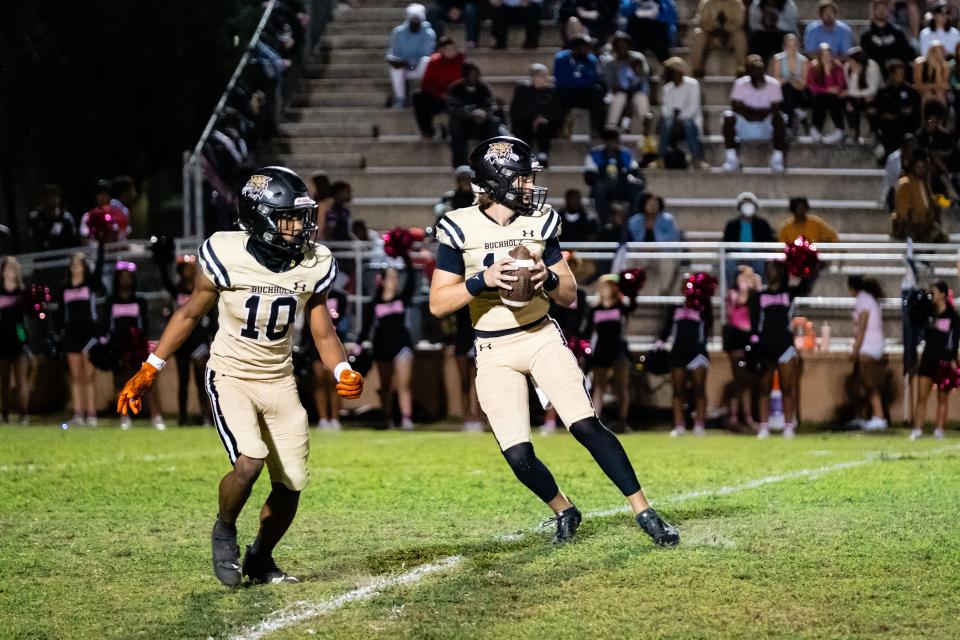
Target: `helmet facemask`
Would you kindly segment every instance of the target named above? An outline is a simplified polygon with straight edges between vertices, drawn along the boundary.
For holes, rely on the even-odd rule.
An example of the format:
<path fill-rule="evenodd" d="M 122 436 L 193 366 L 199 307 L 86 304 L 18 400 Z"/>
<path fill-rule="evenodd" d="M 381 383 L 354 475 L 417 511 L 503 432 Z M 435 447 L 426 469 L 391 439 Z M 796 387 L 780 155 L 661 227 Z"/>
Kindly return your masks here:
<path fill-rule="evenodd" d="M 546 202 L 548 188 L 535 185 L 536 174 L 542 171 L 542 167 L 534 161 L 529 172 L 518 173 L 506 166 L 497 167 L 497 171 L 510 185 L 504 194 L 496 200 L 521 215 L 530 215 L 541 209 Z M 524 178 L 529 178 L 531 184 L 527 186 L 518 186 L 518 183 L 522 183 Z"/>
<path fill-rule="evenodd" d="M 309 243 L 315 242 L 318 229 L 317 221 L 318 207 L 312 200 L 310 204 L 287 208 L 277 208 L 264 204 L 258 206 L 259 211 L 269 223 L 269 228 L 261 235 L 260 239 L 270 245 L 285 252 L 295 255 L 301 254 Z M 295 232 L 286 231 L 283 222 L 286 218 L 300 221 L 302 225 L 300 230 Z"/>

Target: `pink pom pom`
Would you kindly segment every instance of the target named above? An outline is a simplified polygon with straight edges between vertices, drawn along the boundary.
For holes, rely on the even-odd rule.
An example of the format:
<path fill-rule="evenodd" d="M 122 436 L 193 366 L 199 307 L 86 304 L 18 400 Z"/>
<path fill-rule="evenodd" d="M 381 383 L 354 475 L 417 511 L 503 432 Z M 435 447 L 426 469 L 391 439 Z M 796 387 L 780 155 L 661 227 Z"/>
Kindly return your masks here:
<path fill-rule="evenodd" d="M 803 236 L 799 236 L 793 243 L 788 243 L 785 248 L 785 261 L 788 274 L 803 279 L 809 279 L 816 276 L 821 266 L 816 246 Z"/>
<path fill-rule="evenodd" d="M 641 268 L 635 268 L 622 271 L 619 275 L 618 288 L 623 295 L 629 298 L 634 298 L 642 288 L 645 282 L 645 270 Z"/>

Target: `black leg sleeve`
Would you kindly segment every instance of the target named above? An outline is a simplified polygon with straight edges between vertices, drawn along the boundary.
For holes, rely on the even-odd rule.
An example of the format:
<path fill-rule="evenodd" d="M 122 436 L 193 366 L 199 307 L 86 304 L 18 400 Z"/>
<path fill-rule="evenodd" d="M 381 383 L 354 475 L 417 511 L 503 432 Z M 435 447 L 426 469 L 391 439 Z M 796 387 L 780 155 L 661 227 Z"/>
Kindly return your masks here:
<path fill-rule="evenodd" d="M 518 479 L 544 502 L 548 503 L 559 494 L 559 489 L 549 469 L 535 456 L 533 447 L 531 443 L 527 442 L 515 445 L 502 452 L 509 465 Z"/>
<path fill-rule="evenodd" d="M 611 432 L 595 416 L 576 421 L 569 429 L 570 433 L 589 451 L 605 474 L 609 477 L 625 496 L 633 495 L 641 488 L 633 468 L 622 445 L 615 435 Z"/>

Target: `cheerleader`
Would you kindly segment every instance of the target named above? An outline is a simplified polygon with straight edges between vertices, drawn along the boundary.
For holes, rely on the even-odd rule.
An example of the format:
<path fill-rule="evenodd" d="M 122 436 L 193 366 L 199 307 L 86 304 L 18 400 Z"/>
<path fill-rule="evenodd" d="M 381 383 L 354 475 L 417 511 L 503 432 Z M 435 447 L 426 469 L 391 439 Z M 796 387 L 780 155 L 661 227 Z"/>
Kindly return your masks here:
<path fill-rule="evenodd" d="M 341 400 L 336 391 L 336 381 L 332 371 L 324 365 L 317 351 L 309 325 L 310 314 L 306 313 L 302 335 L 303 341 L 301 347 L 306 350 L 311 363 L 313 378 L 313 389 L 314 399 L 318 414 L 317 428 L 323 430 L 339 431 L 343 428 L 339 420 Z M 348 299 L 346 293 L 339 289 L 331 287 L 328 291 L 326 303 L 332 323 L 341 342 L 345 343 L 348 324 Z"/>
<path fill-rule="evenodd" d="M 635 301 L 621 294 L 618 283 L 620 277 L 612 273 L 601 277 L 598 289 L 598 303 L 587 314 L 587 319 L 583 335 L 589 335 L 591 347 L 590 366 L 593 386 L 592 401 L 598 412 L 602 413 L 604 392 L 611 387 L 617 400 L 619 420 L 625 432 L 631 431 L 627 423 L 630 400 L 629 395 L 629 384 L 630 362 L 624 334 L 626 320 L 635 307 Z"/>
<path fill-rule="evenodd" d="M 212 310 L 197 325 L 175 354 L 178 385 L 178 424 L 185 427 L 189 422 L 187 412 L 189 383 L 192 370 L 204 426 L 212 426 L 212 416 L 204 380 L 206 365 L 209 358 L 211 336 L 215 331 L 215 323 L 210 316 L 216 312 Z M 193 291 L 197 275 L 196 255 L 181 255 L 176 258 L 176 283 L 172 280 L 168 265 L 157 264 L 163 285 L 178 308 L 185 304 Z"/>
<path fill-rule="evenodd" d="M 933 311 L 929 323 L 924 332 L 924 349 L 917 368 L 918 392 L 917 402 L 913 414 L 915 422 L 909 439 L 914 440 L 922 437 L 928 398 L 940 375 L 940 370 L 948 366 L 955 370 L 958 366 L 958 337 L 960 337 L 960 319 L 950 300 L 951 295 L 947 283 L 941 280 L 934 283 L 930 290 L 933 307 Z M 947 417 L 949 389 L 942 390 L 938 389 L 936 423 L 933 434 L 936 439 L 944 438 L 944 427 Z"/>
<path fill-rule="evenodd" d="M 785 438 L 793 438 L 795 434 L 796 402 L 796 389 L 799 382 L 800 358 L 795 346 L 790 326 L 793 314 L 795 298 L 805 295 L 812 285 L 812 280 L 805 279 L 795 286 L 790 286 L 786 263 L 781 260 L 771 260 L 766 263 L 765 272 L 768 285 L 763 290 L 751 292 L 749 300 L 752 330 L 751 341 L 758 344 L 764 367 L 761 381 L 760 414 L 760 423 L 757 435 L 761 439 L 769 437 L 768 425 L 771 393 L 774 373 L 778 372 L 783 401 L 784 425 L 783 434 Z"/>
<path fill-rule="evenodd" d="M 133 262 L 117 261 L 114 272 L 112 292 L 106 301 L 104 310 L 107 324 L 107 332 L 115 362 L 113 374 L 115 390 L 119 393 L 125 382 L 136 373 L 148 355 L 148 305 L 146 300 L 137 293 L 136 266 Z M 166 428 L 159 406 L 155 389 L 146 392 L 145 401 L 151 412 L 153 425 L 158 431 Z M 131 425 L 130 415 L 122 415 L 121 420 L 121 429 L 128 430 Z"/>
<path fill-rule="evenodd" d="M 104 258 L 104 244 L 98 241 L 95 266 L 92 272 L 83 252 L 76 252 L 71 256 L 62 290 L 59 297 L 59 310 L 60 330 L 63 337 L 63 347 L 68 364 L 72 402 L 74 414 L 71 424 L 76 425 L 97 426 L 97 417 L 95 403 L 95 368 L 88 356 L 90 348 L 98 341 L 98 297 L 105 293 L 102 281 Z"/>
<path fill-rule="evenodd" d="M 762 285 L 760 278 L 749 265 L 739 265 L 735 286 L 728 291 L 725 302 L 727 322 L 723 329 L 723 350 L 727 353 L 732 371 L 732 382 L 729 399 L 727 423 L 729 427 L 736 428 L 739 424 L 739 416 L 741 411 L 745 422 L 751 431 L 755 430 L 750 399 L 750 391 L 756 379 L 743 365 L 746 357 L 746 350 L 752 334 L 749 301 L 751 292 L 758 291 Z"/>
<path fill-rule="evenodd" d="M 711 334 L 713 318 L 708 294 L 705 302 L 692 295 L 687 295 L 685 304 L 669 308 L 656 348 L 661 348 L 664 343 L 672 343 L 669 357 L 673 390 L 673 408 L 674 428 L 669 434 L 674 437 L 687 434 L 685 414 L 685 393 L 689 384 L 694 398 L 694 435 L 701 436 L 705 434 L 706 396 L 706 378 L 710 363 L 707 351 L 707 342 Z M 684 294 L 691 290 L 689 285 L 697 276 L 690 276 L 683 284 Z"/>
<path fill-rule="evenodd" d="M 8 423 L 11 403 L 11 383 L 15 384 L 17 391 L 19 420 L 20 424 L 28 424 L 29 394 L 29 374 L 31 357 L 27 342 L 25 319 L 26 297 L 20 264 L 14 256 L 5 256 L 0 261 L 0 278 L 2 278 L 2 291 L 0 291 L 0 402 L 2 402 L 2 422 Z"/>
<path fill-rule="evenodd" d="M 412 411 L 412 396 L 410 386 L 414 357 L 412 339 L 406 325 L 406 312 L 410 306 L 414 291 L 415 275 L 409 256 L 405 256 L 405 276 L 402 289 L 400 283 L 401 274 L 398 270 L 388 267 L 381 276 L 381 282 L 365 312 L 363 327 L 357 342 L 364 343 L 369 336 L 372 341 L 372 354 L 379 373 L 381 406 L 386 418 L 388 428 L 393 426 L 392 393 L 396 391 L 402 417 L 401 428 L 406 431 L 413 430 Z"/>

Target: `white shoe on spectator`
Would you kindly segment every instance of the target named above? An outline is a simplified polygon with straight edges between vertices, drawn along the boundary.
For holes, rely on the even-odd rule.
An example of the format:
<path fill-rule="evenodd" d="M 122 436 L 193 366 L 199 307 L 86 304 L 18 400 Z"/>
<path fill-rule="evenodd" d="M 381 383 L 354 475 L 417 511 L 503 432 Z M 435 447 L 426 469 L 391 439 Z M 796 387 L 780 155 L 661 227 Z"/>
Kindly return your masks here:
<path fill-rule="evenodd" d="M 759 429 L 757 435 L 757 439 L 765 439 L 769 438 L 770 434 L 769 428 L 765 425 L 762 425 Z"/>
<path fill-rule="evenodd" d="M 547 421 L 541 426 L 539 430 L 539 434 L 544 436 L 551 435 L 555 434 L 557 430 L 556 422 L 551 420 L 552 421 Z"/>
<path fill-rule="evenodd" d="M 338 418 L 334 418 L 329 421 L 329 427 L 331 431 L 337 432 L 342 431 L 343 428 L 341 423 Z"/>
<path fill-rule="evenodd" d="M 789 424 L 784 426 L 783 433 L 783 437 L 786 439 L 793 439 L 795 436 L 795 428 L 793 424 Z"/>
<path fill-rule="evenodd" d="M 97 416 L 93 415 L 86 418 L 86 426 L 91 427 L 97 427 L 98 425 L 98 421 Z"/>
<path fill-rule="evenodd" d="M 835 144 L 839 142 L 843 139 L 843 131 L 839 129 L 834 129 L 831 133 L 827 134 L 823 137 L 823 142 L 830 145 Z"/>
<path fill-rule="evenodd" d="M 809 135 L 812 142 L 817 143 L 821 142 L 823 137 L 820 131 L 815 127 L 811 127 Z"/>
<path fill-rule="evenodd" d="M 693 429 L 693 436 L 706 436 L 706 431 L 704 425 L 695 425 Z"/>
<path fill-rule="evenodd" d="M 318 420 L 316 427 L 317 429 L 325 431 L 330 429 L 330 421 L 324 418 Z"/>
<path fill-rule="evenodd" d="M 462 429 L 463 432 L 467 432 L 478 433 L 483 432 L 483 422 L 476 420 L 469 420 L 465 421 Z"/>
<path fill-rule="evenodd" d="M 922 429 L 918 427 L 913 428 L 909 437 L 910 440 L 913 441 L 920 439 L 923 435 Z"/>
<path fill-rule="evenodd" d="M 863 430 L 873 431 L 888 429 L 888 424 L 887 420 L 881 417 L 874 416 L 870 420 L 863 424 Z"/>
<path fill-rule="evenodd" d="M 945 435 L 944 428 L 942 427 L 938 427 L 934 429 L 933 435 L 935 439 L 944 439 Z"/>
<path fill-rule="evenodd" d="M 845 426 L 849 428 L 862 429 L 866 428 L 867 421 L 862 418 L 855 418 L 845 423 Z"/>
<path fill-rule="evenodd" d="M 69 422 L 69 425 L 73 427 L 84 426 L 85 420 L 81 413 L 76 413 L 73 417 Z"/>
<path fill-rule="evenodd" d="M 682 436 L 687 435 L 688 431 L 684 425 L 677 425 L 671 430 L 670 435 L 672 437 L 678 437 Z"/>
<path fill-rule="evenodd" d="M 130 429 L 132 423 L 131 419 L 129 415 L 123 415 L 120 419 L 120 426 L 122 430 L 126 430 Z"/>
<path fill-rule="evenodd" d="M 737 172 L 740 168 L 740 162 L 735 150 L 727 150 L 726 158 L 722 166 L 722 170 L 725 172 Z"/>
<path fill-rule="evenodd" d="M 166 427 L 163 417 L 161 415 L 157 415 L 152 418 L 152 422 L 155 429 L 159 431 L 165 431 Z"/>
<path fill-rule="evenodd" d="M 401 429 L 404 431 L 414 431 L 414 425 L 413 421 L 409 418 L 402 418 Z"/>
<path fill-rule="evenodd" d="M 771 155 L 770 162 L 770 168 L 773 173 L 781 173 L 785 172 L 784 156 L 782 151 L 778 150 L 774 150 Z"/>

